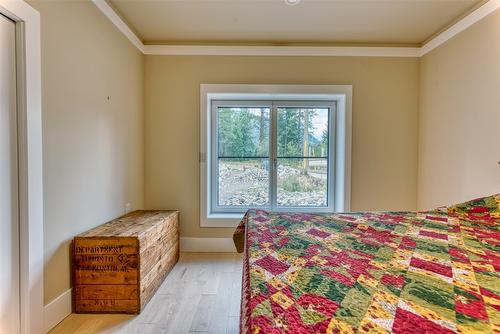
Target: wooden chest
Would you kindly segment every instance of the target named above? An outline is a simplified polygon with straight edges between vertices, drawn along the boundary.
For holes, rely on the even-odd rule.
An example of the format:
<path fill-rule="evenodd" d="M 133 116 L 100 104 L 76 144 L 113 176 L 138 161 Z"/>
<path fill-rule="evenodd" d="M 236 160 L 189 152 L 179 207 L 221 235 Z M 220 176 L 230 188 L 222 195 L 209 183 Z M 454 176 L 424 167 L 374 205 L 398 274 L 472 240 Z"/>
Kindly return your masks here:
<path fill-rule="evenodd" d="M 128 313 L 133 314 L 140 313 L 178 260 L 179 252 L 178 211 L 135 211 L 81 234 L 75 237 L 73 243 L 73 307 L 75 313 Z"/>

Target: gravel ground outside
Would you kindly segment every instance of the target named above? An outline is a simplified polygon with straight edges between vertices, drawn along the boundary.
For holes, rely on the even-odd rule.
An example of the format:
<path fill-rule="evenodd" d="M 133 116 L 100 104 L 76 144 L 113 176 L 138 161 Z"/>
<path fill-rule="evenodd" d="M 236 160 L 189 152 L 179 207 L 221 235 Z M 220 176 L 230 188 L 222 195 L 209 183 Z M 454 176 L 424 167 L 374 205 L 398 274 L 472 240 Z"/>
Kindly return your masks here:
<path fill-rule="evenodd" d="M 219 205 L 231 205 L 254 206 L 265 205 L 269 203 L 268 188 L 269 178 L 267 170 L 258 163 L 252 162 L 243 163 L 237 162 L 225 162 L 220 164 L 219 169 Z M 279 206 L 326 206 L 326 174 L 316 172 L 305 175 L 299 169 L 279 164 L 277 173 L 278 175 L 278 189 L 277 200 Z M 288 189 L 291 182 L 294 189 L 292 191 L 285 189 L 288 181 Z"/>

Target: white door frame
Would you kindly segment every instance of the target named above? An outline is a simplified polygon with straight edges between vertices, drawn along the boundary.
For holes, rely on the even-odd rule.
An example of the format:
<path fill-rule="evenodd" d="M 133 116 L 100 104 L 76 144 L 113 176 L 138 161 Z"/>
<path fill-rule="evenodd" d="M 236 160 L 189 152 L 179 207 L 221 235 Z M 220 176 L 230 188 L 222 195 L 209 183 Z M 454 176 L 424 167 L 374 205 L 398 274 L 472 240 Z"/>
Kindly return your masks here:
<path fill-rule="evenodd" d="M 22 334 L 38 334 L 43 332 L 43 268 L 44 264 L 43 233 L 42 141 L 41 94 L 40 25 L 40 16 L 38 12 L 22 0 L 0 0 L 0 13 L 16 22 L 16 55 L 17 77 L 17 99 L 19 179 L 20 269 L 20 328 Z"/>

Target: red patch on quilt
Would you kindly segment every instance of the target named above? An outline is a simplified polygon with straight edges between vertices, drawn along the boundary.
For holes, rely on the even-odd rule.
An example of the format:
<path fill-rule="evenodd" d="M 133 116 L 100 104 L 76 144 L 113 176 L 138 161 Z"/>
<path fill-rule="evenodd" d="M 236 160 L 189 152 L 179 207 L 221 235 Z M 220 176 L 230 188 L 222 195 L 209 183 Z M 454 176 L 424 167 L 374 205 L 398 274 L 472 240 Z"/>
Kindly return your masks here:
<path fill-rule="evenodd" d="M 352 277 L 349 277 L 347 276 L 332 270 L 325 270 L 321 272 L 323 273 L 322 274 L 326 275 L 343 284 L 347 286 L 351 287 L 354 285 L 355 281 Z"/>
<path fill-rule="evenodd" d="M 311 307 L 318 312 L 322 313 L 328 317 L 332 316 L 335 313 L 339 306 L 336 302 L 321 296 L 312 294 L 304 294 L 297 300 L 298 304 L 307 309 L 307 308 Z"/>
<path fill-rule="evenodd" d="M 402 309 L 398 307 L 396 311 L 394 322 L 392 329 L 392 333 L 397 334 L 418 334 L 422 333 L 445 334 L 451 334 L 455 332 L 447 328 L 441 326 L 433 322 L 415 314 Z"/>
<path fill-rule="evenodd" d="M 431 216 L 427 215 L 426 218 L 428 220 L 438 221 L 443 222 L 447 222 L 448 220 L 448 218 L 446 217 L 441 217 Z"/>
<path fill-rule="evenodd" d="M 307 231 L 308 234 L 322 238 L 325 238 L 331 235 L 332 234 L 313 228 Z"/>
<path fill-rule="evenodd" d="M 489 212 L 489 208 L 481 206 L 477 206 L 469 208 L 468 213 L 474 214 L 485 213 Z"/>
<path fill-rule="evenodd" d="M 437 239 L 448 240 L 448 236 L 445 234 L 431 231 L 421 230 L 419 234 L 420 235 L 435 238 Z"/>
<path fill-rule="evenodd" d="M 450 247 L 449 249 L 449 253 L 454 259 L 454 261 L 457 261 L 463 263 L 470 263 L 470 262 L 467 255 L 464 250 L 458 249 L 460 248 Z"/>
<path fill-rule="evenodd" d="M 453 277 L 452 273 L 452 269 L 451 267 L 425 260 L 419 258 L 413 257 L 411 260 L 410 265 L 416 268 L 422 269 L 436 273 L 445 276 L 449 277 Z"/>
<path fill-rule="evenodd" d="M 456 312 L 475 318 L 483 320 L 487 320 L 488 316 L 482 300 L 481 296 L 471 291 L 466 291 L 473 295 L 478 299 L 474 300 L 456 300 L 455 304 L 455 308 Z"/>
<path fill-rule="evenodd" d="M 385 243 L 391 242 L 394 237 L 395 239 L 395 235 L 393 235 L 391 231 L 379 231 L 371 227 L 370 227 L 363 233 L 362 237 L 364 238 L 368 238 L 373 239 L 379 242 L 384 244 Z"/>
<path fill-rule="evenodd" d="M 486 251 L 486 255 L 495 269 L 495 271 L 500 271 L 500 256 L 490 251 Z"/>
<path fill-rule="evenodd" d="M 495 293 L 483 287 L 480 287 L 480 291 L 482 295 L 488 297 L 492 299 L 496 299 L 498 301 L 491 303 L 486 303 L 490 306 L 494 308 L 498 311 L 500 311 L 500 295 L 495 294 Z"/>
<path fill-rule="evenodd" d="M 381 279 L 381 282 L 386 285 L 390 285 L 394 286 L 401 289 L 405 282 L 405 278 L 402 276 L 397 276 L 389 274 L 384 274 Z"/>
<path fill-rule="evenodd" d="M 412 249 L 416 247 L 417 245 L 415 241 L 408 237 L 404 237 L 401 242 L 401 246 L 406 249 Z"/>
<path fill-rule="evenodd" d="M 268 255 L 254 262 L 258 265 L 269 272 L 274 275 L 278 275 L 286 271 L 290 267 L 289 265 L 278 260 L 270 255 Z"/>

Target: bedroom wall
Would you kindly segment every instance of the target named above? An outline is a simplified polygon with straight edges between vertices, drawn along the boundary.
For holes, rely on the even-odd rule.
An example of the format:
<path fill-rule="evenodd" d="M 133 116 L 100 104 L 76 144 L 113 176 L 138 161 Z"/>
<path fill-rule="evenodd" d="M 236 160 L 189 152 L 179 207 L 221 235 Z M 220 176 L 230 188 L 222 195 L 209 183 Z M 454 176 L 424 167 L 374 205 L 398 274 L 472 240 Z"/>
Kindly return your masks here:
<path fill-rule="evenodd" d="M 418 80 L 419 61 L 415 58 L 335 57 L 235 57 L 213 56 L 145 56 L 145 62 L 145 200 L 147 208 L 166 208 L 179 209 L 181 213 L 181 237 L 230 237 L 234 229 L 199 228 L 199 165 L 198 161 L 199 143 L 199 85 L 203 83 L 290 84 L 353 84 L 352 197 L 352 210 L 416 209 Z"/>
<path fill-rule="evenodd" d="M 500 192 L 500 37 L 500 9 L 491 14 L 421 58 L 419 137 L 418 208 L 424 209 L 463 201 Z"/>
<path fill-rule="evenodd" d="M 90 1 L 28 1 L 41 15 L 44 181 L 44 199 L 45 285 L 44 292 L 46 304 L 70 288 L 70 272 L 69 243 L 74 235 L 103 223 L 124 213 L 126 203 L 130 202 L 134 208 L 141 208 L 143 203 L 143 56 L 129 42 Z"/>

